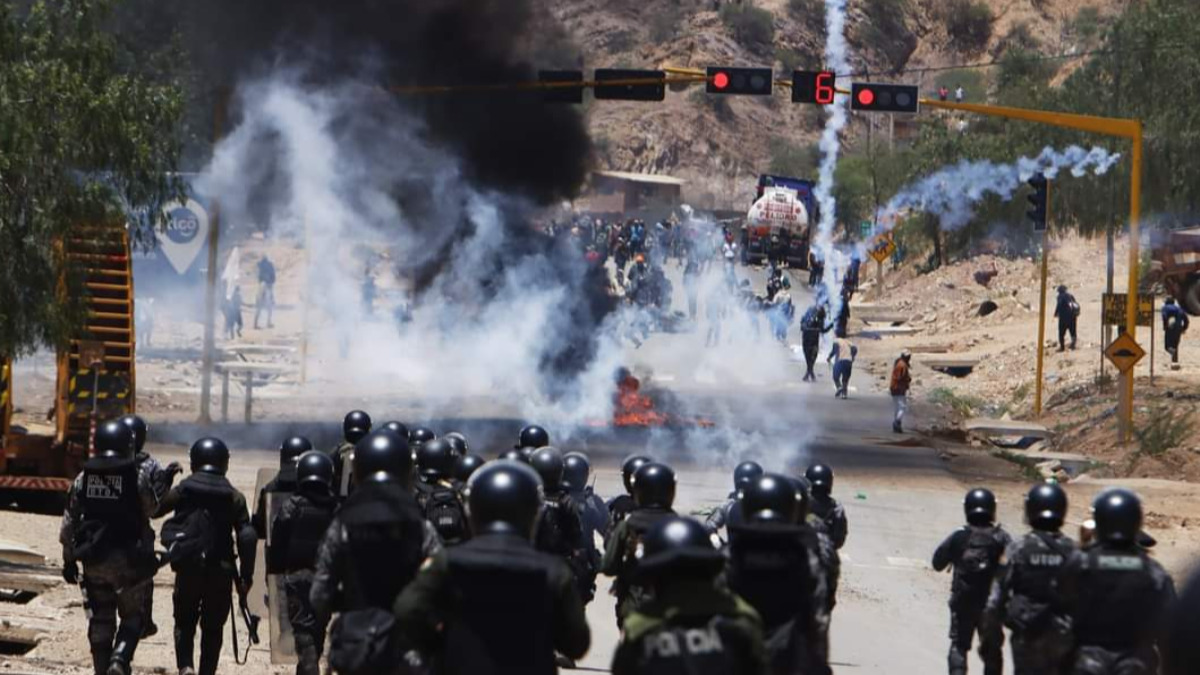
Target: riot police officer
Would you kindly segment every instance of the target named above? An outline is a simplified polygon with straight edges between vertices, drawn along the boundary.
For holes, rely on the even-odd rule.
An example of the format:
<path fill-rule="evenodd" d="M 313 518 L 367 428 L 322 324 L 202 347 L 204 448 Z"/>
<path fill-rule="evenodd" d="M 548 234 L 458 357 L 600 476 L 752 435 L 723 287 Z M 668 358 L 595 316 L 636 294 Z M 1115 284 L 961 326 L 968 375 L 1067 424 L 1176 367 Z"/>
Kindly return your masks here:
<path fill-rule="evenodd" d="M 539 508 L 539 478 L 527 465 L 503 460 L 486 465 L 472 476 L 468 493 L 473 539 L 461 545 L 438 553 L 422 565 L 420 573 L 394 603 L 397 629 L 437 663 L 439 673 L 450 675 L 518 672 L 531 675 L 550 675 L 557 672 L 555 652 L 573 659 L 581 658 L 589 648 L 590 636 L 583 609 L 570 572 L 563 561 L 534 549 L 530 539 Z"/>
<path fill-rule="evenodd" d="M 760 616 L 745 601 L 714 583 L 724 564 L 723 555 L 714 548 L 708 529 L 691 518 L 672 517 L 657 522 L 645 536 L 639 574 L 653 590 L 654 599 L 626 617 L 621 640 L 614 655 L 611 670 L 614 675 L 724 675 L 730 673 L 758 674 L 766 671 Z"/>
<path fill-rule="evenodd" d="M 88 618 L 88 639 L 95 675 L 129 675 L 134 654 L 148 619 L 146 598 L 156 569 L 148 520 L 158 504 L 148 475 L 140 472 L 135 459 L 135 443 L 133 431 L 121 421 L 115 420 L 100 425 L 95 432 L 95 455 L 84 463 L 82 473 L 72 482 L 60 532 L 63 560 L 63 578 L 68 584 L 81 584 Z M 80 562 L 83 566 L 82 581 L 79 570 Z"/>
<path fill-rule="evenodd" d="M 352 467 L 347 466 L 351 461 L 357 442 L 371 432 L 372 420 L 366 412 L 359 410 L 354 410 L 346 414 L 343 421 L 343 440 L 330 452 L 335 468 L 334 480 L 335 494 L 343 499 L 350 493 L 352 485 Z"/>
<path fill-rule="evenodd" d="M 1060 571 L 1076 549 L 1075 543 L 1061 532 L 1068 505 L 1066 492 L 1057 483 L 1044 483 L 1033 487 L 1025 498 L 1025 514 L 1032 531 L 1010 545 L 1005 556 L 1007 563 L 1005 572 L 994 585 L 987 612 L 1004 623 L 1012 632 L 1012 652 L 1014 671 L 1017 675 L 1042 675 L 1062 672 L 1071 647 L 1070 621 L 1066 616 L 1057 589 L 1057 581 Z"/>
<path fill-rule="evenodd" d="M 829 673 L 826 633 L 828 623 L 826 578 L 820 559 L 817 532 L 805 522 L 809 500 L 788 477 L 776 474 L 764 474 L 743 487 L 742 506 L 745 519 L 743 523 L 730 524 L 727 579 L 730 590 L 748 602 L 760 615 L 767 644 L 770 672 L 782 675 L 793 673 L 818 674 Z"/>
<path fill-rule="evenodd" d="M 568 492 L 563 482 L 564 468 L 563 454 L 556 448 L 547 446 L 536 450 L 529 463 L 541 480 L 543 488 L 543 499 L 534 527 L 533 541 L 535 549 L 562 558 L 574 576 L 581 599 L 585 605 L 595 596 L 592 581 L 596 574 L 584 545 L 579 508 Z"/>
<path fill-rule="evenodd" d="M 157 514 L 176 513 L 161 528 L 160 536 L 167 551 L 166 558 L 176 573 L 173 598 L 175 625 L 174 637 L 177 667 L 181 673 L 192 673 L 195 635 L 198 623 L 201 631 L 199 675 L 214 675 L 217 671 L 222 643 L 223 628 L 231 610 L 231 594 L 236 584 L 239 595 L 244 598 L 252 585 L 257 536 L 251 524 L 244 495 L 233 487 L 225 476 L 229 461 L 229 449 L 220 439 L 208 437 L 195 442 L 188 453 L 192 473 L 168 493 Z"/>
<path fill-rule="evenodd" d="M 407 439 L 383 429 L 362 438 L 355 447 L 353 471 L 357 477 L 356 486 L 329 526 L 319 548 L 310 599 L 317 625 L 325 624 L 335 611 L 340 613 L 330 629 L 330 667 L 338 673 L 390 673 L 398 658 L 389 639 L 392 603 L 417 572 L 422 560 L 442 550 L 435 528 L 423 518 L 412 492 L 412 454 Z"/>
<path fill-rule="evenodd" d="M 389 430 L 398 435 L 405 438 L 409 437 L 410 432 L 407 426 L 401 422 L 392 420 L 384 423 L 380 428 Z"/>
<path fill-rule="evenodd" d="M 444 436 L 452 445 L 456 458 L 460 458 L 466 456 L 470 451 L 469 444 L 465 435 L 460 432 L 455 431 L 448 433 Z"/>
<path fill-rule="evenodd" d="M 275 477 L 260 489 L 252 522 L 259 539 L 266 539 L 271 527 L 267 502 L 267 494 L 274 494 L 276 499 L 286 499 L 289 494 L 295 492 L 297 483 L 297 463 L 300 456 L 313 449 L 312 443 L 304 436 L 292 436 L 283 441 L 279 449 L 280 461 L 279 470 Z"/>
<path fill-rule="evenodd" d="M 530 448 L 535 450 L 550 445 L 550 440 L 548 432 L 542 426 L 531 424 L 522 428 L 519 433 L 517 443 L 514 447 L 517 449 Z"/>
<path fill-rule="evenodd" d="M 424 444 L 437 438 L 436 433 L 429 427 L 419 426 L 412 429 L 409 433 L 408 440 L 411 448 L 415 450 Z"/>
<path fill-rule="evenodd" d="M 616 525 L 625 519 L 636 507 L 633 495 L 633 477 L 637 470 L 652 461 L 649 457 L 638 455 L 626 458 L 622 464 L 622 477 L 625 493 L 611 498 L 607 504 L 609 515 L 607 530 L 610 534 L 614 530 Z"/>
<path fill-rule="evenodd" d="M 715 534 L 728 525 L 736 524 L 742 522 L 741 511 L 738 505 L 742 491 L 751 483 L 764 473 L 762 466 L 755 461 L 743 461 L 736 466 L 733 473 L 734 489 L 729 493 L 727 501 L 712 512 L 706 520 L 706 525 L 710 531 Z"/>
<path fill-rule="evenodd" d="M 1096 542 L 1073 555 L 1063 568 L 1059 581 L 1062 600 L 1072 620 L 1075 648 L 1072 673 L 1079 675 L 1103 675 L 1148 674 L 1157 672 L 1156 648 L 1169 610 L 1175 599 L 1175 590 L 1170 575 L 1136 543 L 1142 521 L 1142 506 L 1137 495 L 1127 489 L 1115 488 L 1102 492 L 1093 502 Z"/>
<path fill-rule="evenodd" d="M 458 458 L 455 467 L 454 478 L 456 485 L 460 491 L 465 487 L 471 475 L 485 464 L 485 460 L 481 456 L 470 454 L 465 454 Z"/>
<path fill-rule="evenodd" d="M 571 452 L 564 455 L 563 483 L 575 504 L 579 514 L 582 528 L 582 547 L 587 554 L 590 562 L 591 574 L 589 585 L 594 591 L 596 578 L 602 562 L 602 554 L 596 544 L 597 533 L 603 539 L 607 537 L 608 511 L 602 498 L 594 492 L 593 487 L 589 484 L 590 462 L 587 456 L 580 452 Z"/>
<path fill-rule="evenodd" d="M 457 460 L 453 446 L 445 437 L 430 440 L 417 447 L 415 453 L 419 479 L 415 482 L 415 495 L 417 504 L 427 521 L 434 525 L 442 541 L 447 545 L 455 545 L 469 538 L 470 534 L 469 527 L 459 491 L 453 484 Z"/>
<path fill-rule="evenodd" d="M 528 464 L 528 457 L 519 449 L 514 448 L 500 452 L 497 457 L 498 460 L 508 460 Z"/>
<path fill-rule="evenodd" d="M 811 495 L 810 513 L 818 521 L 819 529 L 830 537 L 835 547 L 839 550 L 843 547 L 848 534 L 848 524 L 844 509 L 831 494 L 834 482 L 834 473 L 830 467 L 822 463 L 815 463 L 807 468 L 805 474 Z"/>
<path fill-rule="evenodd" d="M 148 435 L 148 426 L 144 419 L 139 416 L 131 414 L 121 418 L 121 422 L 131 429 L 134 437 L 134 459 L 138 467 L 139 480 L 148 480 L 152 486 L 157 501 L 161 501 L 173 486 L 175 477 L 182 472 L 182 468 L 178 462 L 171 462 L 165 468 L 151 455 L 144 448 Z M 157 635 L 158 629 L 152 618 L 153 602 L 153 583 L 147 587 L 142 639 Z M 148 546 L 153 549 L 153 531 L 147 528 Z"/>
<path fill-rule="evenodd" d="M 655 523 L 675 515 L 672 509 L 676 488 L 676 479 L 673 469 L 663 464 L 651 462 L 638 469 L 632 480 L 633 498 L 635 502 L 635 509 L 610 532 L 601 569 L 602 573 L 615 577 L 612 590 L 617 600 L 616 611 L 618 627 L 622 625 L 625 617 L 650 599 L 651 589 L 637 577 L 639 550 L 646 534 Z"/>
<path fill-rule="evenodd" d="M 289 621 L 293 633 L 297 658 L 296 675 L 319 675 L 319 661 L 324 643 L 326 625 L 317 621 L 309 599 L 319 546 L 333 518 L 338 503 L 332 494 L 333 464 L 328 455 L 310 450 L 302 454 L 294 464 L 296 488 L 280 508 L 271 525 L 271 548 L 266 551 L 267 574 L 284 575 L 284 592 Z"/>
<path fill-rule="evenodd" d="M 950 675 L 966 675 L 968 654 L 975 634 L 979 633 L 979 652 L 985 667 L 985 675 L 1000 675 L 1003 667 L 1003 633 L 1000 625 L 985 616 L 986 605 L 993 582 L 1002 571 L 1001 564 L 1005 550 L 1011 542 L 1010 536 L 995 522 L 996 500 L 992 491 L 977 487 L 967 493 L 963 503 L 967 524 L 947 537 L 934 552 L 932 567 L 939 572 L 953 566 L 953 578 L 950 602 L 950 646 L 948 661 Z"/>

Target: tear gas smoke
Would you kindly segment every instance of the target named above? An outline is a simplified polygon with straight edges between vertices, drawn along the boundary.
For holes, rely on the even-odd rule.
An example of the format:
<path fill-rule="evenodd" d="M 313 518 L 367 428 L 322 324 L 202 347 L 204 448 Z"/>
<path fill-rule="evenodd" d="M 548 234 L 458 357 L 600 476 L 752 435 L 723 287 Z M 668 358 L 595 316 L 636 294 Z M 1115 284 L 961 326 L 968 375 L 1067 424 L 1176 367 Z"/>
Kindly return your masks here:
<path fill-rule="evenodd" d="M 1104 175 L 1122 156 L 1099 147 L 1087 149 L 1075 145 L 1060 151 L 1047 146 L 1037 157 L 1023 157 L 1011 163 L 1000 164 L 989 161 L 963 161 L 943 168 L 900 190 L 880 211 L 878 220 L 889 228 L 894 227 L 897 219 L 909 211 L 920 211 L 936 216 L 944 229 L 956 229 L 966 224 L 973 216 L 975 206 L 989 194 L 1007 201 L 1022 184 L 1035 173 L 1040 171 L 1053 180 L 1061 171 L 1068 170 L 1075 178 L 1090 174 L 1097 176 Z"/>

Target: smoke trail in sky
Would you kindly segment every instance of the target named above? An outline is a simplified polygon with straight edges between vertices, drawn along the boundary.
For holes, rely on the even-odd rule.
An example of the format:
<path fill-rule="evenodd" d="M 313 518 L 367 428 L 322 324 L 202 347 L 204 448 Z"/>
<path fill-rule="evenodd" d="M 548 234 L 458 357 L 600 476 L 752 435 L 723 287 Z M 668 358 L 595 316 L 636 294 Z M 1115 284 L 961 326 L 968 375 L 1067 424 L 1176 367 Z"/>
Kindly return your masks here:
<path fill-rule="evenodd" d="M 976 204 L 990 194 L 1007 201 L 1033 173 L 1041 171 L 1050 179 L 1056 178 L 1061 171 L 1068 170 L 1075 178 L 1090 174 L 1098 176 L 1107 173 L 1122 156 L 1099 147 L 1088 149 L 1077 146 L 1071 146 L 1061 151 L 1047 146 L 1037 157 L 1022 157 L 1012 163 L 1000 164 L 989 161 L 964 161 L 945 167 L 905 187 L 880 210 L 879 221 L 889 228 L 893 227 L 897 218 L 910 211 L 919 211 L 937 216 L 943 229 L 956 229 L 966 224 L 973 217 Z"/>

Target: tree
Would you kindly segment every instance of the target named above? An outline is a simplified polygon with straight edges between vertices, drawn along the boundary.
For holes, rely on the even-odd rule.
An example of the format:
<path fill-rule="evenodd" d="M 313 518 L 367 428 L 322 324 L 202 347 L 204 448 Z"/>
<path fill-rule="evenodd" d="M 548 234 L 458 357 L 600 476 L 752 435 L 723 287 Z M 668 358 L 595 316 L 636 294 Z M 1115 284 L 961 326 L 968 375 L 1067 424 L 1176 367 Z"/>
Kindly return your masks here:
<path fill-rule="evenodd" d="M 58 0 L 29 3 L 0 0 L 0 353 L 18 357 L 44 345 L 61 346 L 82 321 L 82 297 L 69 263 L 55 246 L 77 226 L 125 220 L 128 213 L 141 213 L 145 224 L 159 223 L 163 204 L 182 195 L 182 183 L 174 174 L 180 153 L 179 122 L 183 110 L 181 88 L 157 68 L 152 75 L 147 64 L 161 61 L 137 57 L 121 46 L 107 27 L 113 4 L 108 0 Z"/>

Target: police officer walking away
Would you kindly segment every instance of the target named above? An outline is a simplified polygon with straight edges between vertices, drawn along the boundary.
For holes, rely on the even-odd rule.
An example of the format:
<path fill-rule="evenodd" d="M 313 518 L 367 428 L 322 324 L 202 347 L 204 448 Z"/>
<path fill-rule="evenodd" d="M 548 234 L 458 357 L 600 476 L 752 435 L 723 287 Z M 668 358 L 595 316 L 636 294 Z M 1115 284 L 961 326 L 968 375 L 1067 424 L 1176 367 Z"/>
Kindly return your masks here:
<path fill-rule="evenodd" d="M 1178 364 L 1178 351 L 1182 335 L 1189 327 L 1190 321 L 1187 313 L 1175 302 L 1174 298 L 1168 296 L 1165 300 L 1161 313 L 1165 338 L 1165 349 L 1171 355 L 1173 364 Z"/>
<path fill-rule="evenodd" d="M 519 433 L 516 449 L 530 448 L 537 449 L 550 445 L 550 438 L 548 433 L 542 426 L 531 424 L 522 428 Z"/>
<path fill-rule="evenodd" d="M 343 440 L 330 453 L 335 467 L 334 482 L 335 494 L 341 498 L 346 498 L 350 492 L 352 471 L 347 471 L 347 465 L 353 456 L 356 444 L 371 432 L 372 420 L 366 412 L 359 410 L 355 410 L 346 414 L 343 421 Z"/>
<path fill-rule="evenodd" d="M 590 602 L 594 596 L 593 580 L 595 573 L 583 541 L 583 528 L 578 507 L 563 484 L 564 462 L 562 454 L 558 449 L 548 446 L 540 449 L 531 456 L 530 465 L 538 475 L 543 485 L 543 499 L 534 525 L 533 542 L 536 549 L 563 559 L 575 577 L 577 589 L 584 604 Z"/>
<path fill-rule="evenodd" d="M 415 450 L 418 478 L 415 484 L 416 502 L 426 520 L 433 525 L 444 544 L 453 545 L 463 542 L 471 536 L 459 490 L 454 485 L 454 473 L 458 460 L 453 446 L 447 438 L 437 438 L 424 443 Z"/>
<path fill-rule="evenodd" d="M 757 675 L 767 672 L 760 618 L 744 600 L 714 583 L 724 563 L 722 554 L 714 548 L 707 528 L 691 518 L 671 517 L 656 523 L 646 535 L 638 574 L 653 588 L 654 600 L 627 616 L 621 640 L 614 655 L 611 670 L 614 675 L 723 675 L 730 673 Z"/>
<path fill-rule="evenodd" d="M 1080 307 L 1073 295 L 1069 293 L 1066 285 L 1060 285 L 1057 289 L 1057 298 L 1054 316 L 1058 319 L 1059 352 L 1063 352 L 1065 348 L 1065 339 L 1068 332 L 1071 337 L 1070 349 L 1075 350 L 1077 341 L 1077 319 L 1080 313 Z"/>
<path fill-rule="evenodd" d="M 821 337 L 823 333 L 827 332 L 831 327 L 826 325 L 827 315 L 826 304 L 818 297 L 818 302 L 809 308 L 802 317 L 801 322 L 802 347 L 805 359 L 806 369 L 803 381 L 816 381 L 816 376 L 813 370 L 818 356 Z"/>
<path fill-rule="evenodd" d="M 1064 568 L 1059 582 L 1063 601 L 1072 619 L 1076 646 L 1072 673 L 1076 675 L 1151 675 L 1158 672 L 1156 649 L 1166 627 L 1165 621 L 1175 600 L 1175 590 L 1170 575 L 1136 543 L 1142 520 L 1142 507 L 1137 495 L 1126 489 L 1114 488 L 1102 492 L 1093 502 L 1096 542 L 1073 555 Z"/>
<path fill-rule="evenodd" d="M 296 490 L 281 507 L 271 526 L 271 547 L 266 554 L 267 573 L 284 575 L 284 591 L 288 616 L 294 637 L 297 657 L 296 675 L 319 675 L 319 661 L 324 645 L 326 624 L 318 622 L 310 601 L 312 582 L 319 546 L 333 518 L 338 503 L 332 493 L 333 461 L 324 453 L 309 451 L 300 456 L 295 465 Z"/>
<path fill-rule="evenodd" d="M 152 486 L 146 475 L 140 473 L 134 457 L 134 433 L 121 421 L 113 420 L 100 425 L 95 432 L 95 455 L 84 463 L 83 470 L 71 485 L 60 531 L 63 560 L 63 578 L 69 584 L 81 586 L 88 620 L 88 639 L 95 675 L 129 675 L 134 654 L 148 618 L 146 601 L 156 568 L 149 518 L 158 504 Z M 79 570 L 80 562 L 83 566 L 82 581 Z"/>
<path fill-rule="evenodd" d="M 280 468 L 275 477 L 262 487 L 257 497 L 257 502 L 251 521 L 259 539 L 267 539 L 267 534 L 272 528 L 268 511 L 267 494 L 283 495 L 275 499 L 286 499 L 287 495 L 296 491 L 297 481 L 297 463 L 300 456 L 314 448 L 307 438 L 300 436 L 294 436 L 284 440 L 279 449 L 280 459 Z"/>
<path fill-rule="evenodd" d="M 231 594 L 236 583 L 239 595 L 244 598 L 252 586 L 257 536 L 251 524 L 244 495 L 233 487 L 225 477 L 229 461 L 229 449 L 220 439 L 208 437 L 195 441 L 189 452 L 192 473 L 168 494 L 159 508 L 158 516 L 175 513 L 162 527 L 160 536 L 167 551 L 166 557 L 176 574 L 173 600 L 175 624 L 174 640 L 177 666 L 181 675 L 192 675 L 195 634 L 199 623 L 201 633 L 199 675 L 214 675 L 217 671 L 225 622 L 231 612 Z"/>
<path fill-rule="evenodd" d="M 571 572 L 560 559 L 535 550 L 530 540 L 539 509 L 539 479 L 532 469 L 514 461 L 503 460 L 485 465 L 472 477 L 468 491 L 471 525 L 476 537 L 459 546 L 443 550 L 425 561 L 418 575 L 393 604 L 398 630 L 435 662 L 436 672 L 446 675 L 551 675 L 557 672 L 555 652 L 574 660 L 584 657 L 590 645 L 590 634 Z"/>
<path fill-rule="evenodd" d="M 950 602 L 950 647 L 948 662 L 950 675 L 965 675 L 967 671 L 967 655 L 977 632 L 980 640 L 979 652 L 985 667 L 985 675 L 1001 675 L 1003 668 L 1003 630 L 997 622 L 987 620 L 985 610 L 993 582 L 1002 571 L 1001 564 L 1005 550 L 1011 542 L 1010 536 L 995 522 L 996 500 L 992 491 L 977 487 L 966 494 L 964 505 L 967 524 L 947 537 L 934 553 L 932 567 L 939 572 L 953 566 L 953 578 Z"/>
<path fill-rule="evenodd" d="M 740 463 L 736 466 L 733 473 L 734 489 L 728 496 L 727 500 L 713 511 L 706 520 L 706 526 L 711 533 L 715 534 L 725 527 L 742 522 L 742 516 L 741 509 L 738 505 L 745 488 L 764 473 L 762 466 L 756 462 L 748 460 Z"/>
<path fill-rule="evenodd" d="M 423 517 L 412 493 L 412 455 L 407 439 L 387 430 L 379 430 L 359 440 L 354 451 L 353 470 L 357 483 L 328 528 L 319 548 L 310 598 L 317 625 L 325 625 L 334 612 L 340 613 L 331 627 L 329 665 L 334 672 L 344 675 L 371 675 L 394 672 L 400 647 L 389 638 L 394 620 L 391 611 L 394 600 L 416 575 L 422 560 L 442 550 L 435 529 Z"/>
<path fill-rule="evenodd" d="M 580 518 L 581 530 L 581 546 L 588 558 L 589 578 L 586 583 L 592 594 L 585 595 L 584 604 L 588 604 L 593 597 L 596 587 L 595 581 L 602 563 L 602 554 L 596 545 L 596 535 L 607 539 L 608 531 L 608 510 L 602 498 L 594 492 L 593 487 L 589 484 L 590 470 L 590 462 L 587 456 L 580 452 L 571 452 L 564 455 L 563 486 L 570 496 Z"/>
<path fill-rule="evenodd" d="M 1045 483 L 1033 487 L 1025 498 L 1025 518 L 1033 530 L 1010 545 L 1006 554 L 1007 568 L 994 586 L 988 608 L 989 614 L 1002 621 L 1012 632 L 1012 653 L 1015 675 L 1051 675 L 1064 672 L 1072 643 L 1070 621 L 1066 615 L 1057 588 L 1058 575 L 1076 549 L 1075 543 L 1061 532 L 1068 505 L 1066 492 L 1057 483 Z"/>
<path fill-rule="evenodd" d="M 818 551 L 819 545 L 816 532 L 805 523 L 807 499 L 790 478 L 775 474 L 764 474 L 745 488 L 742 500 L 746 523 L 730 526 L 729 564 L 727 574 L 729 588 L 755 608 L 762 619 L 771 674 L 829 674 L 826 634 L 828 623 L 828 591 Z"/>
<path fill-rule="evenodd" d="M 618 628 L 622 626 L 625 617 L 650 599 L 651 589 L 637 575 L 642 540 L 653 525 L 676 514 L 672 508 L 676 490 L 676 479 L 673 469 L 663 464 L 651 462 L 640 467 L 631 479 L 635 509 L 611 531 L 606 547 L 601 571 L 606 575 L 616 577 L 611 591 L 616 598 L 616 612 Z"/>
<path fill-rule="evenodd" d="M 634 474 L 643 466 L 651 462 L 650 458 L 638 454 L 625 459 L 622 465 L 622 478 L 625 494 L 615 496 L 608 501 L 607 506 L 609 514 L 609 521 L 606 529 L 610 537 L 617 524 L 624 520 L 637 507 L 634 500 L 632 482 Z"/>
<path fill-rule="evenodd" d="M 840 550 L 844 546 L 848 533 L 848 523 L 843 506 L 831 495 L 834 482 L 834 473 L 830 467 L 822 463 L 815 463 L 807 468 L 805 474 L 811 494 L 810 512 L 819 520 L 820 526 L 819 530 L 828 535 L 835 548 Z"/>

